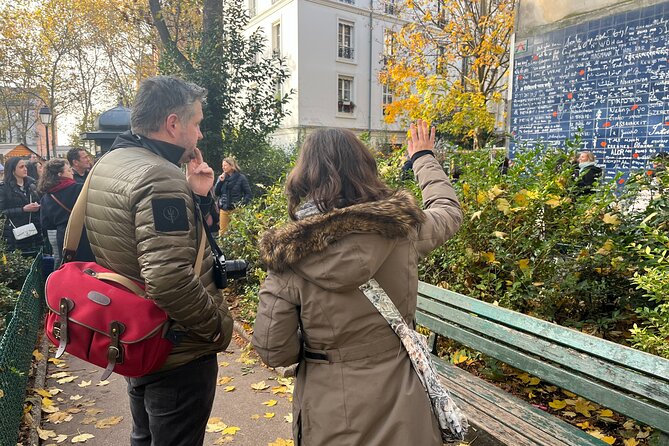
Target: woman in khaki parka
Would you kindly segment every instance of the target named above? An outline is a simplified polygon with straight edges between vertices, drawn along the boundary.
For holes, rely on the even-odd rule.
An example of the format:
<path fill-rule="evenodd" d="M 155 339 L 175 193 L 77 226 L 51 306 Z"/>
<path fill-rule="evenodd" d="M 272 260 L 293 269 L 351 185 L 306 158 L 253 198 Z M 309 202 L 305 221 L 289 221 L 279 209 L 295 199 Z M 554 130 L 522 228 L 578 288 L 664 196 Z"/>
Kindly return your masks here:
<path fill-rule="evenodd" d="M 260 291 L 260 301 L 254 330 L 253 343 L 264 362 L 273 368 L 299 362 L 293 405 L 293 427 L 295 444 L 303 446 L 436 446 L 442 444 L 438 424 L 425 391 L 398 337 L 358 287 L 373 277 L 382 286 L 409 324 L 413 324 L 417 299 L 417 262 L 453 235 L 461 224 L 462 216 L 459 203 L 446 175 L 433 155 L 434 134 L 424 122 L 419 121 L 412 127 L 408 148 L 417 180 L 422 190 L 425 211 L 420 209 L 411 194 L 402 190 L 392 191 L 379 179 L 375 161 L 364 144 L 349 131 L 338 129 L 319 130 L 306 138 L 295 167 L 287 179 L 288 212 L 294 221 L 280 228 L 268 231 L 261 240 L 261 257 L 268 267 L 268 275 Z"/>

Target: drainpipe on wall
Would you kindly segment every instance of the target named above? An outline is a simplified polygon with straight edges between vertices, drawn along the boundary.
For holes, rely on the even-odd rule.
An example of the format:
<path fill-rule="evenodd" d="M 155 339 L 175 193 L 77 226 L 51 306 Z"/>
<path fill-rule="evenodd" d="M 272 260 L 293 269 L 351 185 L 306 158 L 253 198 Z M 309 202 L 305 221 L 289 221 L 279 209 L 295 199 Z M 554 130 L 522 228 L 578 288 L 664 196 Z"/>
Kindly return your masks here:
<path fill-rule="evenodd" d="M 373 60 L 372 53 L 373 33 L 372 35 L 373 27 L 373 0 L 370 0 L 369 25 L 369 74 L 368 97 L 368 131 L 370 138 L 371 143 L 372 121 L 372 80 L 372 76 L 373 72 L 372 68 Z"/>

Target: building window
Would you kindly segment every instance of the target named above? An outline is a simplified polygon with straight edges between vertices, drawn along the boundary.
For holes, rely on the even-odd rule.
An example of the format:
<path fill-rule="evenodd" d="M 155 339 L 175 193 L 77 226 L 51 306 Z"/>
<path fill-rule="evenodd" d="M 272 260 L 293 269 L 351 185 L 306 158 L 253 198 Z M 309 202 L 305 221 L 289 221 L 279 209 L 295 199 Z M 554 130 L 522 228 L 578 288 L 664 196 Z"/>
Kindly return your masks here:
<path fill-rule="evenodd" d="M 257 0 L 249 0 L 248 4 L 249 16 L 250 18 L 254 17 L 257 13 L 256 11 L 257 5 Z"/>
<path fill-rule="evenodd" d="M 392 15 L 396 15 L 398 11 L 397 8 L 396 0 L 384 0 L 384 13 Z"/>
<path fill-rule="evenodd" d="M 389 29 L 384 30 L 383 55 L 383 64 L 387 65 L 396 53 L 396 41 L 395 32 Z"/>
<path fill-rule="evenodd" d="M 390 86 L 383 84 L 382 98 L 383 110 L 383 114 L 386 115 L 386 106 L 387 106 L 393 102 L 393 95 Z"/>
<path fill-rule="evenodd" d="M 275 22 L 277 23 L 272 24 L 272 55 L 277 57 L 281 57 L 281 26 L 280 22 Z"/>
<path fill-rule="evenodd" d="M 352 100 L 353 94 L 353 78 L 348 76 L 338 76 L 338 113 L 353 113 L 355 105 Z"/>
<path fill-rule="evenodd" d="M 339 22 L 338 27 L 338 56 L 339 58 L 352 60 L 354 58 L 353 37 L 353 24 L 349 23 Z"/>

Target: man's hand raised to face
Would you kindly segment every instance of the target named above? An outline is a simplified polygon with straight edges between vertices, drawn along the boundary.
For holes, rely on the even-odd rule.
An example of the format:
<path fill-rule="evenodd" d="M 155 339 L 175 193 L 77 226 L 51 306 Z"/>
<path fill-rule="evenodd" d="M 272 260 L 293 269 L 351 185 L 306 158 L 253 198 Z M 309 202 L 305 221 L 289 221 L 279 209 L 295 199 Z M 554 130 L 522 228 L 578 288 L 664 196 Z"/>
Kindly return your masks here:
<path fill-rule="evenodd" d="M 203 157 L 201 151 L 196 147 L 194 153 L 194 158 L 187 163 L 186 178 L 189 185 L 195 194 L 202 196 L 206 196 L 212 187 L 214 180 L 214 171 L 207 163 L 203 161 Z"/>

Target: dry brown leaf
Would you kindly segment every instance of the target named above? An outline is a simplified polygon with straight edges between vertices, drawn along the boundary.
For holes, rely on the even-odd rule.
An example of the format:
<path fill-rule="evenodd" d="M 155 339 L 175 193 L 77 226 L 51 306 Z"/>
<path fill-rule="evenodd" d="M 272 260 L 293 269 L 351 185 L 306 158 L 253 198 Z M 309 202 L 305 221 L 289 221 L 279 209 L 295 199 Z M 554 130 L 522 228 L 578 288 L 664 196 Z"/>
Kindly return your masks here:
<path fill-rule="evenodd" d="M 81 422 L 81 424 L 88 425 L 92 424 L 98 421 L 96 417 L 88 416 L 89 417 L 85 417 Z"/>
<path fill-rule="evenodd" d="M 96 428 L 101 429 L 105 429 L 109 428 L 118 424 L 123 420 L 123 416 L 113 416 L 111 417 L 99 420 L 95 425 Z"/>
<path fill-rule="evenodd" d="M 260 391 L 268 388 L 271 387 L 264 382 L 266 381 L 260 381 L 260 382 L 252 384 L 251 387 L 252 389 Z"/>
<path fill-rule="evenodd" d="M 38 425 L 37 429 L 37 432 L 40 439 L 45 440 L 50 439 L 48 438 L 56 437 L 56 433 L 54 431 L 50 430 L 45 430 L 41 429 Z"/>

